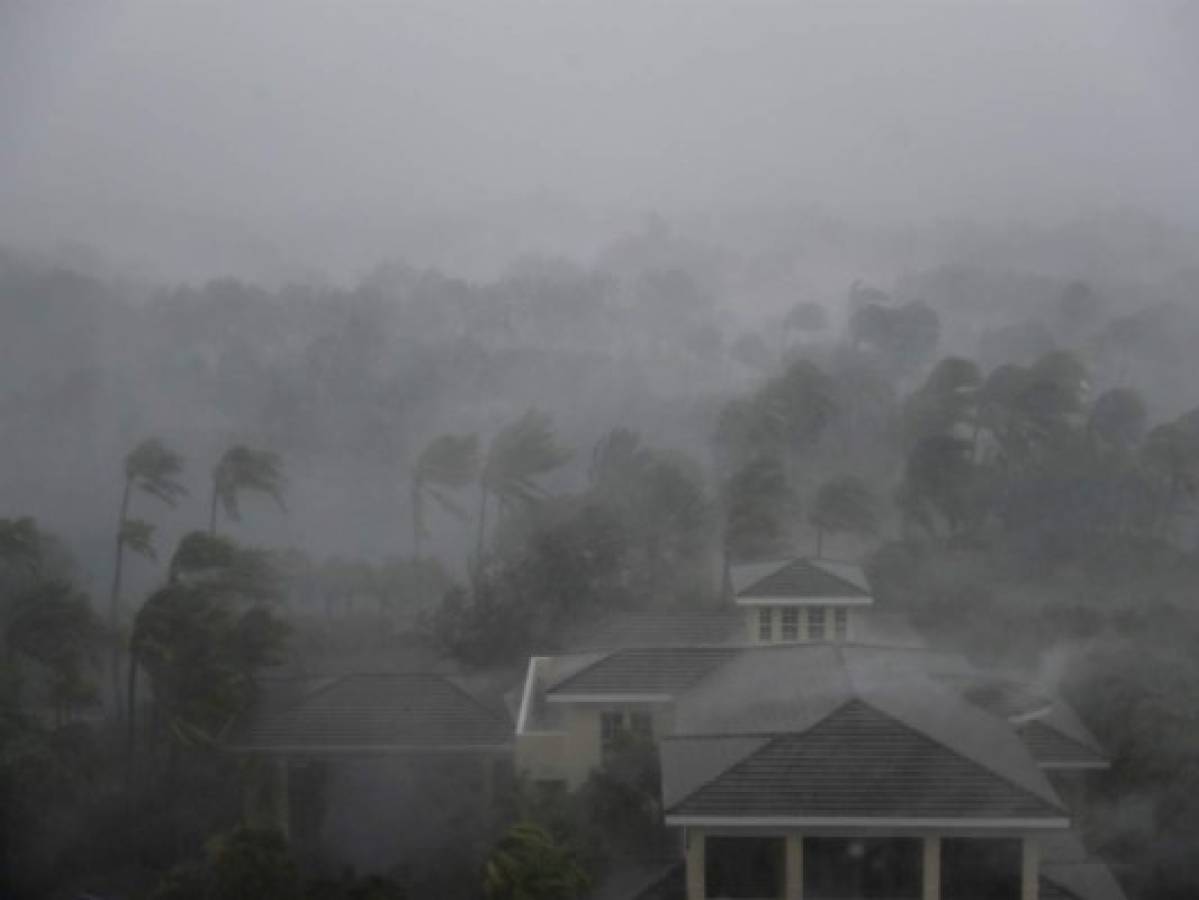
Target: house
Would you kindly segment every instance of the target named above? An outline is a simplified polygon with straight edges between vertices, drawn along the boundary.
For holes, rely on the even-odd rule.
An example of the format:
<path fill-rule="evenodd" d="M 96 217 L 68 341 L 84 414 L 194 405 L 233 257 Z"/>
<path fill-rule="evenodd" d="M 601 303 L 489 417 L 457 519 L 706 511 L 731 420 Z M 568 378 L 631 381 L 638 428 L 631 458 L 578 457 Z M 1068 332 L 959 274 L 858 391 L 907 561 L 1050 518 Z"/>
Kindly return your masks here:
<path fill-rule="evenodd" d="M 528 666 L 516 717 L 516 767 L 534 781 L 577 788 L 632 736 L 654 743 L 660 761 L 665 825 L 678 830 L 684 862 L 677 878 L 661 881 L 646 898 L 920 898 L 924 900 L 1121 900 L 1123 894 L 1104 864 L 1088 857 L 1072 828 L 1089 773 L 1108 765 L 1100 746 L 1067 704 L 1008 673 L 979 670 L 957 654 L 932 651 L 915 634 L 876 610 L 868 583 L 854 567 L 821 560 L 792 560 L 733 569 L 733 608 L 718 612 L 621 616 L 574 641 L 567 653 L 533 657 Z"/>
<path fill-rule="evenodd" d="M 857 638 L 874 603 L 871 588 L 861 568 L 854 564 L 823 559 L 799 558 L 731 566 L 730 573 L 734 603 L 744 618 L 746 640 L 750 643 L 791 643 L 803 641 L 824 641 L 843 642 Z"/>
<path fill-rule="evenodd" d="M 517 761 L 532 777 L 578 785 L 628 731 L 654 740 L 659 748 L 665 823 L 684 834 L 686 896 L 691 900 L 713 897 L 1000 898 L 1072 897 L 1079 900 L 1119 897 L 1118 888 L 1102 864 L 1087 860 L 1070 834 L 1071 812 L 1054 780 L 1107 765 L 1093 738 L 1067 706 L 1008 677 L 978 671 L 955 655 L 917 649 L 811 642 L 775 645 L 639 648 L 534 660 L 518 720 Z M 1063 847 L 1072 848 L 1073 861 L 1058 859 Z"/>
<path fill-rule="evenodd" d="M 483 702 L 452 678 L 434 673 L 379 673 L 320 678 L 267 680 L 256 705 L 233 725 L 223 740 L 227 749 L 246 759 L 245 817 L 248 823 L 274 827 L 285 833 L 307 861 L 325 860 L 334 871 L 347 864 L 366 871 L 381 871 L 406 858 L 433 853 L 464 822 L 487 820 L 496 779 L 510 777 L 513 739 L 511 719 L 500 706 Z"/>

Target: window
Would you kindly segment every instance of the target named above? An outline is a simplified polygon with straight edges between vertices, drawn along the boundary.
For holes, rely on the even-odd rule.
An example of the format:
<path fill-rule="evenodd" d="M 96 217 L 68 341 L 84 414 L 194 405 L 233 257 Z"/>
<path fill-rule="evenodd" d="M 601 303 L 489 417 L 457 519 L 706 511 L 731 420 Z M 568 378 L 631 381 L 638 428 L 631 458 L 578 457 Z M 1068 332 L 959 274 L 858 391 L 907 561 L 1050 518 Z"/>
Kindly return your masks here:
<path fill-rule="evenodd" d="M 1018 839 L 944 838 L 942 844 L 941 890 L 945 900 L 1017 900 L 1021 893 L 1021 844 Z"/>
<path fill-rule="evenodd" d="M 739 837 L 709 836 L 705 839 L 705 883 L 707 897 L 732 898 L 773 898 L 782 896 L 784 880 L 784 839 L 776 837 Z"/>
<path fill-rule="evenodd" d="M 813 607 L 808 609 L 808 635 L 811 640 L 816 641 L 824 641 L 826 636 L 825 629 L 825 609 L 821 607 Z"/>
<path fill-rule="evenodd" d="M 804 838 L 804 896 L 813 900 L 910 900 L 915 900 L 922 895 L 922 848 L 920 838 L 827 838 Z"/>
<path fill-rule="evenodd" d="M 600 726 L 601 748 L 605 755 L 611 752 L 617 746 L 624 728 L 623 712 L 602 712 L 600 718 Z"/>
<path fill-rule="evenodd" d="M 782 609 L 781 620 L 781 639 L 784 641 L 797 641 L 799 637 L 799 609 L 792 607 Z"/>
<path fill-rule="evenodd" d="M 845 641 L 848 637 L 848 611 L 844 608 L 835 608 L 833 615 L 833 619 L 834 639 L 838 641 Z"/>
<path fill-rule="evenodd" d="M 758 634 L 759 640 L 767 642 L 772 641 L 773 637 L 772 620 L 772 610 L 769 608 L 760 608 L 758 614 Z"/>
<path fill-rule="evenodd" d="M 652 715 L 647 712 L 633 712 L 609 711 L 600 713 L 600 726 L 601 749 L 605 758 L 617 751 L 628 748 L 630 743 L 651 740 L 653 735 L 653 724 Z"/>

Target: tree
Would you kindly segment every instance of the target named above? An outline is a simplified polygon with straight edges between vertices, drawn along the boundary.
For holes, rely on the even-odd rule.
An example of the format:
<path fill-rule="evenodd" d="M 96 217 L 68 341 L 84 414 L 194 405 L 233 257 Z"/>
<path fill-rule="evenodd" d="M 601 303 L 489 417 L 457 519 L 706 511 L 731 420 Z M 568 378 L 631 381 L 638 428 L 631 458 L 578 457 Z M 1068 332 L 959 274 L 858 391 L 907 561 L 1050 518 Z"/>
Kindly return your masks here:
<path fill-rule="evenodd" d="M 936 534 L 936 523 L 938 516 L 946 522 L 951 533 L 960 530 L 971 517 L 975 471 L 971 461 L 971 447 L 965 440 L 948 435 L 934 435 L 920 441 L 908 456 L 903 479 L 897 497 L 898 504 L 906 517 L 922 526 L 931 534 Z"/>
<path fill-rule="evenodd" d="M 171 559 L 167 583 L 149 597 L 136 616 L 131 644 L 131 663 L 128 682 L 129 750 L 133 750 L 137 668 L 146 670 L 169 732 L 175 743 L 209 744 L 218 732 L 251 698 L 258 669 L 279 661 L 288 629 L 271 611 L 272 603 L 281 596 L 282 584 L 267 555 L 200 531 L 184 536 Z"/>
<path fill-rule="evenodd" d="M 245 492 L 257 492 L 272 498 L 280 508 L 284 508 L 283 495 L 286 484 L 280 457 L 272 451 L 256 450 L 237 444 L 224 453 L 213 470 L 210 506 L 209 533 L 215 535 L 216 529 L 218 502 L 228 518 L 234 521 L 240 521 L 239 495 Z"/>
<path fill-rule="evenodd" d="M 227 900 L 301 900 L 305 894 L 302 880 L 285 838 L 275 831 L 240 826 L 227 833 L 218 835 L 208 841 L 203 863 L 185 863 L 166 874 L 151 896 L 151 900 L 207 900 L 212 897 Z"/>
<path fill-rule="evenodd" d="M 483 890 L 487 900 L 573 900 L 583 895 L 591 883 L 573 852 L 560 844 L 543 828 L 530 822 L 518 822 L 507 830 L 492 850 L 484 866 Z"/>
<path fill-rule="evenodd" d="M 861 479 L 852 475 L 843 475 L 831 479 L 822 484 L 816 494 L 809 520 L 817 530 L 817 557 L 822 555 L 823 536 L 827 533 L 845 532 L 864 536 L 875 534 L 878 525 L 874 499 L 869 489 Z"/>
<path fill-rule="evenodd" d="M 973 361 L 958 357 L 948 357 L 941 360 L 932 370 L 922 386 L 910 396 L 904 406 L 903 415 L 904 431 L 910 446 L 925 437 L 937 434 L 950 434 L 960 427 L 977 426 L 977 396 L 982 380 L 978 367 Z"/>
<path fill-rule="evenodd" d="M 111 671 L 114 706 L 119 709 L 121 692 L 121 643 L 118 638 L 120 627 L 120 595 L 125 549 L 152 560 L 156 558 L 153 542 L 153 525 L 143 519 L 131 519 L 129 515 L 133 493 L 141 491 L 173 508 L 188 491 L 178 480 L 183 468 L 182 457 L 157 438 L 149 438 L 140 443 L 126 455 L 124 462 L 124 479 L 117 527 L 114 565 L 109 607 L 109 625 L 113 639 Z"/>
<path fill-rule="evenodd" d="M 483 558 L 488 495 L 494 495 L 502 513 L 512 506 L 529 504 L 544 496 L 544 491 L 536 479 L 562 466 L 573 454 L 558 444 L 549 415 L 530 409 L 520 419 L 501 430 L 492 441 L 480 473 L 480 501 L 478 524 L 477 561 Z"/>
<path fill-rule="evenodd" d="M 4 639 L 9 652 L 40 665 L 46 676 L 47 696 L 54 711 L 56 724 L 62 725 L 69 710 L 92 702 L 96 699 L 95 685 L 88 677 L 88 670 L 96 661 L 101 643 L 102 630 L 86 597 L 65 581 L 42 581 L 22 593 L 13 604 L 7 618 Z"/>
<path fill-rule="evenodd" d="M 1133 448 L 1144 437 L 1147 415 L 1146 405 L 1140 393 L 1133 388 L 1114 388 L 1103 393 L 1096 400 L 1089 415 L 1088 428 L 1089 433 L 1104 445 L 1120 452 L 1125 452 Z"/>
<path fill-rule="evenodd" d="M 420 557 L 420 541 L 427 536 L 425 517 L 425 497 L 431 497 L 442 509 L 460 519 L 465 517 L 464 511 L 445 491 L 463 487 L 476 477 L 479 460 L 478 437 L 473 434 L 446 434 L 433 439 L 418 456 L 411 478 L 411 495 L 413 526 L 413 557 Z"/>
<path fill-rule="evenodd" d="M 759 559 L 783 553 L 788 548 L 792 523 L 798 511 L 798 504 L 780 463 L 772 457 L 762 457 L 739 469 L 726 484 L 724 493 L 725 521 L 724 543 L 726 562 Z"/>

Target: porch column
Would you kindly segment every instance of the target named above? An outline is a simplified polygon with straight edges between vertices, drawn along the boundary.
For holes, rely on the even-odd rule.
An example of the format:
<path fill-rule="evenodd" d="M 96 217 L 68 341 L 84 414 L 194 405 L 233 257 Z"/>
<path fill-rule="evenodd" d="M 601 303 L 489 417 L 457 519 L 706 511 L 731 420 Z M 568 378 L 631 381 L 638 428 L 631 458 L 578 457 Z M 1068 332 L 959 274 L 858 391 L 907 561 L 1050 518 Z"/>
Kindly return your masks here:
<path fill-rule="evenodd" d="M 923 841 L 922 884 L 922 900 L 940 900 L 941 894 L 941 836 L 924 836 Z"/>
<path fill-rule="evenodd" d="M 785 900 L 803 900 L 804 886 L 803 863 L 803 836 L 799 834 L 788 834 L 785 840 L 785 871 L 784 894 Z"/>
<path fill-rule="evenodd" d="M 1022 842 L 1021 887 L 1021 900 L 1038 900 L 1039 892 L 1039 845 L 1035 837 L 1025 837 Z"/>
<path fill-rule="evenodd" d="M 686 832 L 686 880 L 687 900 L 706 900 L 705 869 L 705 848 L 706 834 L 700 829 L 688 828 Z"/>

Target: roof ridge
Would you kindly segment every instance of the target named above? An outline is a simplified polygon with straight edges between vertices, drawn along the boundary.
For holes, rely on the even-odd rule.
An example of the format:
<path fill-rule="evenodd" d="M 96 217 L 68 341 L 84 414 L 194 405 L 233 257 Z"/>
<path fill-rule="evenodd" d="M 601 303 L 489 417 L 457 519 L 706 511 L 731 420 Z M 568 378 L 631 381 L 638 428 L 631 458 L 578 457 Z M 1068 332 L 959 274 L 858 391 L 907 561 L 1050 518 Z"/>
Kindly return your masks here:
<path fill-rule="evenodd" d="M 1053 726 L 1042 717 L 1038 717 L 1019 724 L 1016 729 L 1019 734 L 1034 726 L 1039 726 L 1051 732 L 1056 736 L 1079 749 L 1096 756 L 1105 757 L 1105 754 L 1086 744 L 1074 737 Z"/>
<path fill-rule="evenodd" d="M 963 754 L 932 735 L 904 720 L 881 709 L 875 704 L 862 697 L 855 688 L 851 703 L 855 700 L 881 716 L 897 724 L 903 728 L 958 758 L 992 775 L 1011 787 L 1036 800 L 1047 805 L 1068 816 L 1069 812 L 1054 792 L 1055 801 L 1050 801 L 1009 778 L 992 767 L 976 759 Z"/>
<path fill-rule="evenodd" d="M 701 791 L 721 778 L 733 769 L 765 751 L 780 739 L 806 733 L 852 703 L 857 698 L 851 697 L 816 721 L 803 732 L 783 732 L 767 734 L 745 734 L 697 736 L 715 738 L 726 737 L 730 739 L 746 739 L 761 738 L 762 744 L 743 757 L 734 761 L 716 772 L 705 781 L 697 785 L 686 795 L 678 799 L 672 804 L 672 808 L 680 806 Z M 680 739 L 689 739 L 691 735 L 671 735 Z"/>

